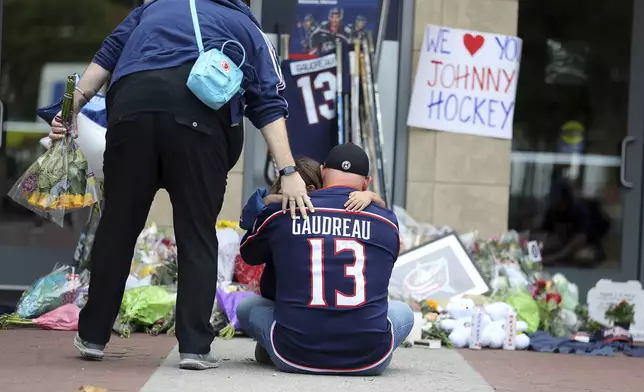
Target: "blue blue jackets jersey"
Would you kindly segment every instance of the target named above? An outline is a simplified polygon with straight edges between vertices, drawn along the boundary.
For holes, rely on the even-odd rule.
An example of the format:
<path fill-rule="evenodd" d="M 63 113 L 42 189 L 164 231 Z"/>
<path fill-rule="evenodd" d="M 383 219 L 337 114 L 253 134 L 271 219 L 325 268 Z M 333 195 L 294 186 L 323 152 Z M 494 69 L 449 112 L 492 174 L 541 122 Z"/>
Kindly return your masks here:
<path fill-rule="evenodd" d="M 305 156 L 323 163 L 331 149 L 338 144 L 338 129 L 336 113 L 337 67 L 336 54 L 332 53 L 318 58 L 298 61 L 286 60 L 282 62 L 282 72 L 286 85 L 284 95 L 289 105 L 289 115 L 287 119 L 287 126 L 290 144 L 292 152 L 295 156 Z M 350 88 L 348 50 L 343 57 L 343 91 L 348 92 Z"/>
<path fill-rule="evenodd" d="M 247 231 L 252 229 L 253 224 L 261 212 L 265 210 L 267 206 L 264 202 L 263 198 L 269 195 L 269 190 L 265 188 L 259 188 L 251 196 L 248 200 L 246 204 L 243 208 L 239 223 L 240 228 Z"/>
<path fill-rule="evenodd" d="M 344 204 L 353 189 L 345 187 L 330 187 L 309 193 L 316 210 L 306 221 L 300 218 L 292 220 L 289 214 L 282 214 L 280 205 L 272 204 L 260 215 L 253 229 L 242 240 L 241 257 L 251 265 L 266 263 L 273 269 L 275 282 L 275 320 L 271 332 L 271 340 L 276 354 L 280 359 L 294 367 L 311 371 L 357 371 L 372 368 L 383 362 L 393 351 L 393 331 L 387 318 L 388 306 L 388 286 L 392 270 L 399 251 L 399 235 L 395 215 L 389 210 L 371 204 L 361 213 L 346 212 Z"/>

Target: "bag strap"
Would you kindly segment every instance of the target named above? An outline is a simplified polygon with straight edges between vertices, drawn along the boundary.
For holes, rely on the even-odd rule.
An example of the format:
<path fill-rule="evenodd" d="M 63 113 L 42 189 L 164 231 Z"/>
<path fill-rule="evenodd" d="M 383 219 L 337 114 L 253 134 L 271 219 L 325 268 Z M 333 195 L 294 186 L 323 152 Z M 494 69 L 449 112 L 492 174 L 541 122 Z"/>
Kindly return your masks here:
<path fill-rule="evenodd" d="M 238 68 L 241 68 L 245 62 L 246 58 L 246 54 L 245 49 L 241 43 L 237 41 L 233 40 L 226 40 L 222 45 L 221 52 L 224 53 L 224 47 L 229 43 L 236 44 L 234 45 L 241 49 L 243 56 L 242 60 L 241 61 L 238 66 Z"/>
<path fill-rule="evenodd" d="M 204 53 L 204 49 L 202 39 L 198 18 L 196 7 L 195 0 L 190 0 L 190 7 L 192 20 L 195 34 L 198 48 L 200 54 Z"/>
<path fill-rule="evenodd" d="M 192 21 L 198 47 L 200 55 L 204 53 L 204 48 L 202 38 L 196 7 L 195 0 L 190 0 L 190 6 Z M 222 46 L 221 51 L 223 54 L 225 45 L 229 43 L 233 43 L 242 50 L 243 57 L 238 67 L 239 69 L 245 62 L 246 58 L 246 54 L 245 49 L 242 44 L 237 41 L 233 40 L 229 40 L 224 42 Z"/>

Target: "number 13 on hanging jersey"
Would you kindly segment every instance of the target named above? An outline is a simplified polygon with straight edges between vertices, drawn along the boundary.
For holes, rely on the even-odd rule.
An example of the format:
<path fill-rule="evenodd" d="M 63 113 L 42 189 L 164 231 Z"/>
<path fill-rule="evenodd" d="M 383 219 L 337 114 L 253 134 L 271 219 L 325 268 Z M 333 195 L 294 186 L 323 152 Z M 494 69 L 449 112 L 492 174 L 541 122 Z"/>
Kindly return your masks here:
<path fill-rule="evenodd" d="M 288 60 L 282 61 L 282 71 L 286 84 L 284 94 L 289 106 L 289 116 L 286 121 L 291 149 L 295 156 L 306 156 L 323 163 L 328 153 L 337 143 L 336 98 L 337 83 L 336 68 L 336 54 L 330 54 L 315 59 L 296 61 Z"/>

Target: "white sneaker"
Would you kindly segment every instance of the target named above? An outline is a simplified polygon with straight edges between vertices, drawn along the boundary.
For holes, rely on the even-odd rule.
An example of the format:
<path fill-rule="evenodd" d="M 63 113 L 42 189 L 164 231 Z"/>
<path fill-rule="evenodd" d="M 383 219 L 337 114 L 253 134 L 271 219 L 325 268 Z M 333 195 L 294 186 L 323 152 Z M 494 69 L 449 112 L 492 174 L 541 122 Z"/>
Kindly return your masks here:
<path fill-rule="evenodd" d="M 192 354 L 180 353 L 180 362 L 179 366 L 181 369 L 194 370 L 203 370 L 215 368 L 219 366 L 220 362 L 219 358 L 216 357 L 211 354 Z"/>

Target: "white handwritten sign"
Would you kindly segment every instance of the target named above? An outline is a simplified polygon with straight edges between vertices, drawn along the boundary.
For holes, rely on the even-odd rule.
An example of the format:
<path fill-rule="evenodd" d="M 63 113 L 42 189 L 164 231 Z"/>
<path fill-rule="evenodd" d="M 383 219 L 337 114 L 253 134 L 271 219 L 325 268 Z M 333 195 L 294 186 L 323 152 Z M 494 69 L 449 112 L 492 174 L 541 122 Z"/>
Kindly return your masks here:
<path fill-rule="evenodd" d="M 634 340 L 641 341 L 644 337 L 644 290 L 642 290 L 642 285 L 639 281 L 617 282 L 606 279 L 602 279 L 587 293 L 588 315 L 594 320 L 602 324 L 607 325 L 611 324 L 605 317 L 606 310 L 612 305 L 616 305 L 623 300 L 635 305 L 635 321 L 631 326 L 630 331 L 633 336 Z"/>
<path fill-rule="evenodd" d="M 522 40 L 516 37 L 463 30 L 431 25 L 427 25 L 415 78 L 407 124 L 414 127 L 499 138 L 511 139 L 516 91 L 521 56 Z"/>

